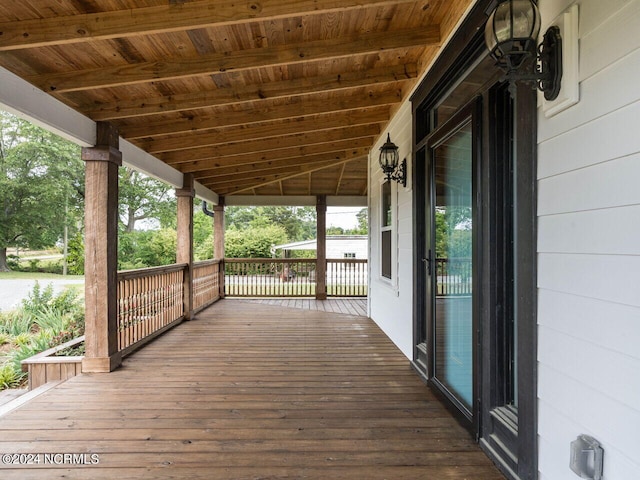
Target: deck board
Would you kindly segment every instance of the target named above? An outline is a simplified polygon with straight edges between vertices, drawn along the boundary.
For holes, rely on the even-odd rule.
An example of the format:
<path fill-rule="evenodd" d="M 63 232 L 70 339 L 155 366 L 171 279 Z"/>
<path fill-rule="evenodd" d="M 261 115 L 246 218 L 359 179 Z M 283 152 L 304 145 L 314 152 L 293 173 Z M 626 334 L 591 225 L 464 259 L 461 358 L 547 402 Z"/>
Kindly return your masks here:
<path fill-rule="evenodd" d="M 239 300 L 224 300 L 201 312 L 195 321 L 183 323 L 124 360 L 123 367 L 110 374 L 84 374 L 61 384 L 0 418 L 0 453 L 97 453 L 99 464 L 72 468 L 67 465 L 33 465 L 12 469 L 0 464 L 1 479 L 63 478 L 102 479 L 186 478 L 195 479 L 307 478 L 312 479 L 414 479 L 418 478 L 504 480 L 473 440 L 411 370 L 406 359 L 369 318 L 354 315 L 344 316 L 311 309 L 298 309 Z"/>
<path fill-rule="evenodd" d="M 301 309 L 361 316 L 367 317 L 367 298 L 330 298 L 326 300 L 305 299 L 285 298 L 266 298 L 242 299 L 245 301 L 260 304 L 285 307 L 286 308 L 297 308 Z"/>

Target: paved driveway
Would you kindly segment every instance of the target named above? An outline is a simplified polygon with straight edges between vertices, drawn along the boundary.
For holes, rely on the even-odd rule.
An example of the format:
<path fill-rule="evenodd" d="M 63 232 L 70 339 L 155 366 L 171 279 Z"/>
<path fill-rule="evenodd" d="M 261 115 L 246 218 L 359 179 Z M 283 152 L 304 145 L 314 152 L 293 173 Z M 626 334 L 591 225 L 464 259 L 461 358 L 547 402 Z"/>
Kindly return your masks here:
<path fill-rule="evenodd" d="M 21 302 L 32 290 L 36 280 L 20 279 L 2 279 L 0 282 L 0 311 L 6 311 L 19 306 Z M 83 284 L 85 280 L 74 278 L 72 279 L 43 279 L 37 280 L 42 288 L 46 287 L 48 284 L 52 284 L 55 292 L 61 292 L 66 286 L 74 284 Z"/>

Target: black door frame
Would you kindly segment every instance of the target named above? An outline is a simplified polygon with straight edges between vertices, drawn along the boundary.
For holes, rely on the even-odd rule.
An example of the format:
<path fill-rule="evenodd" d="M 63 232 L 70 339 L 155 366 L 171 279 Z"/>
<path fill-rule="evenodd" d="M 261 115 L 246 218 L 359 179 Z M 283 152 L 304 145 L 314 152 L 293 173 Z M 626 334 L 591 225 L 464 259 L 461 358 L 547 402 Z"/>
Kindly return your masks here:
<path fill-rule="evenodd" d="M 512 179 L 514 191 L 513 223 L 513 247 L 518 257 L 513 291 L 514 311 L 518 324 L 516 343 L 518 352 L 517 373 L 518 410 L 506 408 L 501 403 L 504 399 L 496 352 L 501 337 L 496 334 L 496 288 L 491 286 L 493 265 L 497 252 L 491 246 L 496 240 L 487 227 L 478 253 L 483 254 L 479 312 L 478 365 L 482 367 L 476 382 L 478 410 L 477 423 L 473 428 L 483 449 L 498 465 L 508 478 L 516 480 L 532 480 L 537 478 L 537 372 L 537 304 L 536 237 L 537 103 L 536 93 L 526 86 L 520 86 L 513 104 L 514 120 L 512 135 L 516 138 Z M 414 266 L 414 369 L 427 380 L 429 376 L 429 354 L 418 347 L 422 338 L 429 345 L 429 333 L 422 324 L 429 301 L 423 297 L 429 282 L 423 261 L 427 256 L 424 239 L 432 233 L 426 224 L 425 195 L 432 194 L 427 191 L 425 158 L 428 154 L 426 139 L 434 129 L 431 109 L 465 74 L 486 52 L 482 29 L 494 0 L 479 0 L 472 9 L 412 97 L 413 111 L 413 144 Z M 494 180 L 491 165 L 492 156 L 496 156 L 495 133 L 490 125 L 497 112 L 491 112 L 487 106 L 495 102 L 496 88 L 481 93 L 485 107 L 482 112 L 482 160 L 480 164 L 482 191 L 481 203 L 495 201 L 489 192 Z M 482 210 L 485 227 L 495 220 L 495 211 L 486 208 Z"/>

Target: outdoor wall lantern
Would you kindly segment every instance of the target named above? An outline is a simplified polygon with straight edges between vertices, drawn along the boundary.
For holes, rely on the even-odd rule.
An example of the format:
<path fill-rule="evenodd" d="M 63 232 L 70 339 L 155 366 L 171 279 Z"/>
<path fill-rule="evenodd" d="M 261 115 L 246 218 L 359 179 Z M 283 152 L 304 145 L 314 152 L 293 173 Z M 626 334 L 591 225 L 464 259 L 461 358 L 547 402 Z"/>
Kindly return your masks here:
<path fill-rule="evenodd" d="M 406 158 L 400 164 L 398 163 L 399 159 L 398 148 L 390 139 L 390 134 L 388 134 L 387 140 L 380 149 L 379 163 L 388 181 L 394 180 L 406 187 Z"/>
<path fill-rule="evenodd" d="M 555 26 L 550 27 L 544 35 L 542 43 L 536 46 L 541 24 L 540 15 L 536 3 L 532 0 L 508 0 L 500 2 L 490 15 L 485 27 L 485 41 L 491 55 L 496 61 L 499 67 L 506 73 L 504 78 L 510 82 L 510 92 L 515 96 L 515 81 L 535 82 L 539 90 L 543 92 L 546 100 L 551 101 L 557 98 L 560 90 L 562 75 L 562 41 L 559 28 Z M 531 72 L 520 72 L 527 63 L 528 59 L 535 54 L 537 61 Z"/>

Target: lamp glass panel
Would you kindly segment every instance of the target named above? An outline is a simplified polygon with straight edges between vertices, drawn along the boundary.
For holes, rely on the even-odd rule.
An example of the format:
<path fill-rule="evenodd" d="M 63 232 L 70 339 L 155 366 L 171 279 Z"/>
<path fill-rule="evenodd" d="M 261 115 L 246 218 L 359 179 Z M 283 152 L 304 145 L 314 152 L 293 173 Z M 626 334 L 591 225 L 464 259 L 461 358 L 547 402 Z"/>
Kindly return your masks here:
<path fill-rule="evenodd" d="M 489 18 L 485 26 L 485 42 L 490 52 L 493 51 L 497 44 L 496 39 L 494 33 L 494 29 L 493 27 L 495 15 L 495 10 Z"/>
<path fill-rule="evenodd" d="M 498 44 L 507 41 L 512 38 L 511 11 L 511 2 L 509 1 L 498 5 L 493 15 L 494 20 L 493 23 L 494 33 Z"/>
<path fill-rule="evenodd" d="M 397 165 L 398 161 L 398 153 L 396 149 L 390 148 L 383 148 L 380 155 L 380 161 L 381 167 L 391 170 L 395 169 Z"/>
<path fill-rule="evenodd" d="M 529 0 L 515 0 L 513 3 L 513 38 L 529 38 L 536 39 L 538 35 L 540 26 L 538 13 L 534 4 Z"/>
<path fill-rule="evenodd" d="M 488 47 L 492 50 L 496 43 L 500 43 L 516 39 L 537 38 L 540 28 L 540 16 L 534 3 L 530 0 L 509 0 L 498 5 L 488 21 L 485 36 Z"/>

